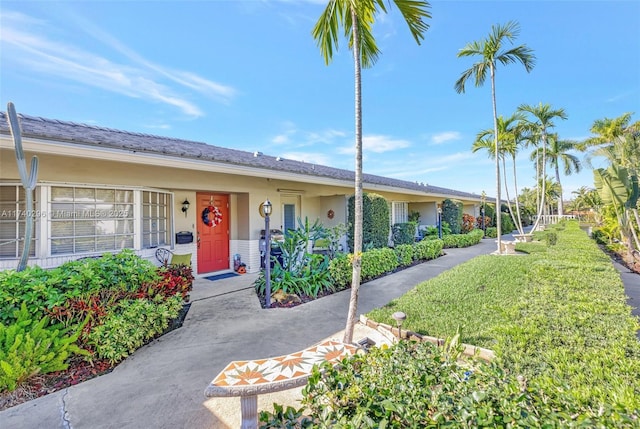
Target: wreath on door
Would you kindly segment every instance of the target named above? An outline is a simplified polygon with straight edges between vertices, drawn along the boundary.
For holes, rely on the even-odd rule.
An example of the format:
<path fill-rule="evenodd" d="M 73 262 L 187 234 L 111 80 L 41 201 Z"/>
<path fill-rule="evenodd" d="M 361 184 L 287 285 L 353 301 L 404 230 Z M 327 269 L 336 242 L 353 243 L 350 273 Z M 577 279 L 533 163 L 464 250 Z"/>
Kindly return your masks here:
<path fill-rule="evenodd" d="M 223 218 L 221 211 L 216 207 L 211 205 L 203 209 L 202 214 L 202 221 L 206 226 L 210 227 L 214 227 L 221 223 Z"/>

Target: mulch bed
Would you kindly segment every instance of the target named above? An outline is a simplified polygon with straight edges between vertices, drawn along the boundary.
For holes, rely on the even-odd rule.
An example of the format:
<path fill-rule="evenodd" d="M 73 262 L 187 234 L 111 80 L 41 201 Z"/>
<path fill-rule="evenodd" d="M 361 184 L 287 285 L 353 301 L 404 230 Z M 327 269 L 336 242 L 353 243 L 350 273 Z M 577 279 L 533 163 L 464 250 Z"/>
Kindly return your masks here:
<path fill-rule="evenodd" d="M 33 376 L 26 382 L 21 385 L 15 390 L 11 392 L 0 392 L 0 412 L 20 404 L 74 385 L 101 375 L 111 372 L 119 363 L 112 364 L 107 360 L 95 360 L 92 364 L 84 360 L 83 356 L 73 356 L 70 360 L 68 369 L 51 373 Z M 184 320 L 189 310 L 191 303 L 184 305 L 177 318 L 170 322 L 168 328 L 161 334 L 147 341 L 147 344 L 152 341 L 169 332 L 182 326 Z"/>

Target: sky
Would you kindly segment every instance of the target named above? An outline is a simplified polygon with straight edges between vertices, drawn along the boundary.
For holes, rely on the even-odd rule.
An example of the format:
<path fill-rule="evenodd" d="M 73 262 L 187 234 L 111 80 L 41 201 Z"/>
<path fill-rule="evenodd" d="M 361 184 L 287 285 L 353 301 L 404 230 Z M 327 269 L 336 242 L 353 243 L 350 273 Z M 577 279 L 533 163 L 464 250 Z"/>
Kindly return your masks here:
<path fill-rule="evenodd" d="M 19 113 L 130 131 L 178 138 L 354 170 L 354 62 L 346 40 L 341 38 L 332 62 L 327 66 L 310 32 L 328 1 L 314 0 L 156 1 L 62 1 L 2 0 L 0 7 L 0 101 L 4 110 L 11 100 Z M 487 152 L 470 150 L 478 132 L 492 127 L 491 82 L 477 88 L 470 80 L 463 95 L 454 91 L 454 83 L 477 59 L 456 57 L 467 43 L 487 37 L 493 25 L 517 21 L 521 30 L 513 45 L 525 44 L 535 52 L 536 64 L 529 74 L 520 63 L 496 68 L 497 113 L 508 117 L 522 104 L 545 104 L 565 109 L 569 119 L 556 121 L 554 130 L 561 139 L 584 140 L 594 120 L 634 112 L 633 121 L 640 119 L 640 1 L 431 1 L 429 27 L 420 46 L 414 41 L 400 14 L 392 7 L 378 17 L 373 31 L 382 54 L 373 67 L 362 71 L 364 172 L 489 196 L 495 195 L 495 167 Z M 576 153 L 584 165 L 581 173 L 561 177 L 565 199 L 581 186 L 593 187 L 593 174 L 582 153 Z M 535 171 L 529 159 L 530 149 L 522 149 L 517 160 L 519 188 L 535 186 Z"/>

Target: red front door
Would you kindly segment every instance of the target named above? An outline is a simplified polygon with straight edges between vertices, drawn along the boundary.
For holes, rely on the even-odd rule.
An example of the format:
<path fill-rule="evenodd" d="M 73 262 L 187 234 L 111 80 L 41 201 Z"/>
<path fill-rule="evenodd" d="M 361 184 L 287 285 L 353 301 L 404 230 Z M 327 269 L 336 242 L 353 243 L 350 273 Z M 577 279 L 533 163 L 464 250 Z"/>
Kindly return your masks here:
<path fill-rule="evenodd" d="M 224 195 L 207 193 L 197 193 L 198 226 L 197 227 L 197 257 L 198 273 L 206 273 L 221 270 L 228 269 L 230 265 L 229 260 L 229 220 L 228 195 Z"/>

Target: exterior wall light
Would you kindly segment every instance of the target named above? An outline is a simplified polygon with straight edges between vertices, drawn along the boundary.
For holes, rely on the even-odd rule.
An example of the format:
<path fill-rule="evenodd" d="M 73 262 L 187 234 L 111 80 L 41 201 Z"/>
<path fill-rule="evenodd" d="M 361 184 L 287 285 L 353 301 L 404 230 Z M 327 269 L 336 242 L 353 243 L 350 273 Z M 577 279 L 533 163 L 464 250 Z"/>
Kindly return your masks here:
<path fill-rule="evenodd" d="M 186 197 L 183 203 L 182 204 L 182 209 L 181 207 L 182 212 L 186 215 L 184 216 L 187 217 L 187 212 L 189 208 L 190 204 L 190 203 Z"/>

